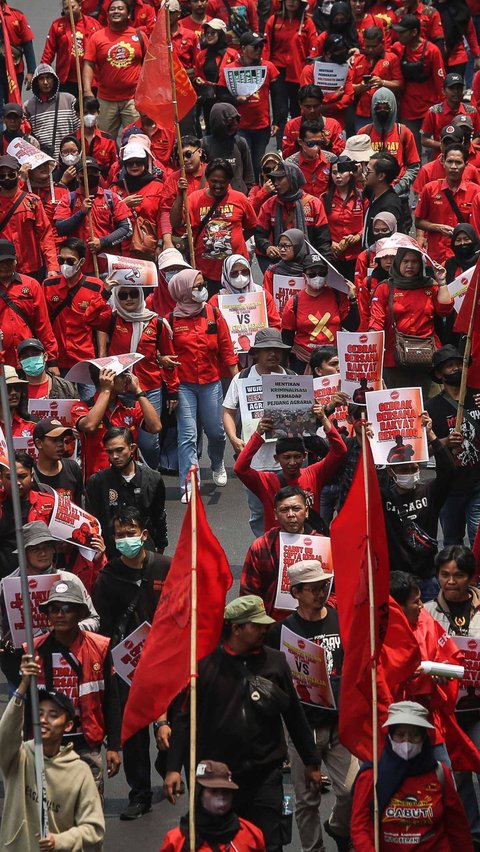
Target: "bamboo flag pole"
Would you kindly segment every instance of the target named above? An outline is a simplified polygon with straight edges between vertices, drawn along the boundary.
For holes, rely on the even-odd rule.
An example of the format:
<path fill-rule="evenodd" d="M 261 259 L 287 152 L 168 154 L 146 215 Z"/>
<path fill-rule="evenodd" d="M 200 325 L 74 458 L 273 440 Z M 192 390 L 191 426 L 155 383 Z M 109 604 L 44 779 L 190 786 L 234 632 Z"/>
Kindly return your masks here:
<path fill-rule="evenodd" d="M 3 414 L 4 430 L 10 467 L 10 478 L 16 540 L 20 572 L 27 652 L 34 659 L 35 653 L 27 570 L 23 533 L 23 525 L 20 499 L 16 474 L 15 455 L 11 422 L 9 418 L 9 406 L 8 393 L 3 360 L 0 365 L 0 403 Z M 41 838 L 47 837 L 49 833 L 45 778 L 44 759 L 40 725 L 39 708 L 39 702 L 36 677 L 32 676 L 30 682 L 30 692 L 34 747 L 34 756 L 38 803 L 39 834 Z"/>
<path fill-rule="evenodd" d="M 472 304 L 472 309 L 469 322 L 463 357 L 462 372 L 455 428 L 456 431 L 460 431 L 464 417 L 464 406 L 467 387 L 468 370 L 472 345 L 473 328 L 479 294 L 480 270 L 478 264 L 475 273 L 475 281 L 474 296 Z"/>
<path fill-rule="evenodd" d="M 190 492 L 191 510 L 191 623 L 190 646 L 190 739 L 189 784 L 189 834 L 190 852 L 195 852 L 196 845 L 195 826 L 195 787 L 196 765 L 196 733 L 197 721 L 196 717 L 197 703 L 196 687 L 197 683 L 197 508 L 196 485 L 195 479 L 196 475 L 196 468 L 191 468 L 189 473 L 191 490 Z"/>
<path fill-rule="evenodd" d="M 362 414 L 362 460 L 364 476 L 365 502 L 367 524 L 366 535 L 369 603 L 370 627 L 370 642 L 372 693 L 372 718 L 373 740 L 372 744 L 373 758 L 374 802 L 374 844 L 375 852 L 379 852 L 379 816 L 377 792 L 378 772 L 378 705 L 377 682 L 375 613 L 375 594 L 370 536 L 369 531 L 370 527 L 369 510 L 369 485 L 368 474 L 366 421 L 365 414 Z"/>
<path fill-rule="evenodd" d="M 171 32 L 169 10 L 167 1 L 165 10 L 166 16 L 166 22 L 167 42 L 169 53 L 169 65 L 172 94 L 172 100 L 177 139 L 178 158 L 181 172 L 181 177 L 185 180 L 186 174 L 182 146 L 181 132 L 178 114 L 178 107 L 173 57 L 173 46 L 171 36 Z M 182 191 L 182 200 L 185 216 L 187 235 L 191 265 L 195 268 L 195 251 L 190 216 L 187 201 L 187 194 L 185 190 Z"/>
<path fill-rule="evenodd" d="M 74 55 L 78 88 L 78 97 L 80 121 L 81 154 L 82 158 L 83 177 L 85 189 L 85 197 L 88 198 L 89 194 L 88 176 L 86 164 L 86 150 L 84 120 L 83 87 L 78 46 L 76 36 L 76 28 L 71 0 L 67 0 L 68 4 L 69 16 L 72 33 Z M 87 214 L 90 239 L 94 238 L 92 215 L 91 209 Z M 92 257 L 95 274 L 98 278 L 99 273 L 98 260 L 96 255 L 92 251 Z"/>

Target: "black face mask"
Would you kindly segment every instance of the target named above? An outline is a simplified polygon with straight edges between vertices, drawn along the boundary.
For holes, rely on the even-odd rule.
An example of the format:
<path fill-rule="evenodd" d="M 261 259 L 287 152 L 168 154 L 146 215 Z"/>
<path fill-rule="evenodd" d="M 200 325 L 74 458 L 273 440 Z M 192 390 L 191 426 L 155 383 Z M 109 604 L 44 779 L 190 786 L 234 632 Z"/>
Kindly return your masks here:
<path fill-rule="evenodd" d="M 96 193 L 97 190 L 99 185 L 99 180 L 100 179 L 96 178 L 89 177 L 88 182 L 89 192 L 92 193 Z"/>
<path fill-rule="evenodd" d="M 333 56 L 332 57 L 331 61 L 334 63 L 341 65 L 347 63 L 348 59 L 348 52 L 344 52 L 346 53 L 338 53 Z"/>
<path fill-rule="evenodd" d="M 13 179 L 9 179 L 3 178 L 4 179 L 0 179 L 0 187 L 3 189 L 7 190 L 11 190 L 17 187 L 18 183 L 18 179 L 17 178 Z"/>
<path fill-rule="evenodd" d="M 454 249 L 454 254 L 460 258 L 467 258 L 473 256 L 474 252 L 473 243 L 463 244 L 454 246 L 453 251 Z"/>
<path fill-rule="evenodd" d="M 389 120 L 391 115 L 391 111 L 389 110 L 375 110 L 375 115 L 377 120 L 381 125 L 385 125 L 387 124 Z"/>
<path fill-rule="evenodd" d="M 461 383 L 462 371 L 458 370 L 448 375 L 443 376 L 442 380 L 444 384 L 452 386 L 459 387 Z"/>

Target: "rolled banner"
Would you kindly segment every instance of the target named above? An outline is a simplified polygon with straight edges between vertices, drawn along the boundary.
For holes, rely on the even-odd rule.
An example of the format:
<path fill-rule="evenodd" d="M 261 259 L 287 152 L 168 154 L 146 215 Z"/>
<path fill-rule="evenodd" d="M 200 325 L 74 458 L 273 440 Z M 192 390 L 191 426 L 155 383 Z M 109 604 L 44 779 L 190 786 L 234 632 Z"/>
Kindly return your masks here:
<path fill-rule="evenodd" d="M 419 671 L 425 674 L 429 674 L 434 676 L 443 677 L 462 680 L 464 677 L 464 666 L 444 663 L 440 663 L 433 661 L 422 661 L 419 667 Z"/>

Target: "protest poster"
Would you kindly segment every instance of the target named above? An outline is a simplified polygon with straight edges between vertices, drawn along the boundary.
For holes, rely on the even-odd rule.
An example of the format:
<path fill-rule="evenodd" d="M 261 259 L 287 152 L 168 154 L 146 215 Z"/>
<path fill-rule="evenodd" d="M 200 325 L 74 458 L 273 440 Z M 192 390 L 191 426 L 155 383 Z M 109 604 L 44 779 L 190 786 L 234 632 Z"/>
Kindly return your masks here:
<path fill-rule="evenodd" d="M 340 389 L 340 372 L 323 376 L 318 376 L 313 379 L 314 397 L 315 401 L 324 406 L 329 404 L 334 396 Z M 350 436 L 350 425 L 348 421 L 348 405 L 336 406 L 334 415 L 330 419 L 334 420 L 337 427 L 341 434 L 346 436 Z M 317 427 L 317 436 L 326 437 L 323 426 Z"/>
<path fill-rule="evenodd" d="M 458 636 L 452 635 L 451 638 L 462 652 L 464 656 L 464 678 L 460 683 L 459 702 L 465 699 L 465 707 L 462 709 L 462 703 L 456 708 L 458 712 L 472 708 L 467 704 L 468 698 L 477 697 L 477 703 L 480 698 L 480 639 L 469 636 Z M 477 708 L 480 709 L 480 704 Z"/>
<path fill-rule="evenodd" d="M 80 717 L 79 694 L 79 677 L 70 664 L 60 652 L 53 652 L 51 656 L 52 658 L 52 678 L 54 689 L 63 693 L 69 697 L 73 704 L 76 711 L 76 715 Z M 75 732 L 81 732 L 78 724 Z"/>
<path fill-rule="evenodd" d="M 96 366 L 100 369 L 105 368 L 112 370 L 118 375 L 131 369 L 146 356 L 134 352 L 118 355 L 99 358 L 88 359 L 77 363 L 69 370 L 65 377 L 67 380 L 85 384 L 92 384 L 92 381 L 89 370 L 89 365 L 92 364 Z"/>
<path fill-rule="evenodd" d="M 133 258 L 107 254 L 101 256 L 106 258 L 108 270 L 108 278 L 114 280 L 116 285 L 140 287 L 158 287 L 158 282 L 157 265 L 152 261 L 144 260 L 140 258 Z"/>
<path fill-rule="evenodd" d="M 21 165 L 27 165 L 32 169 L 36 168 L 41 165 L 48 162 L 52 164 L 51 168 L 53 169 L 55 165 L 55 161 L 47 154 L 28 142 L 22 137 L 18 137 L 11 141 L 7 148 L 7 154 L 16 158 Z"/>
<path fill-rule="evenodd" d="M 420 413 L 424 411 L 422 389 L 415 388 L 401 388 L 369 392 L 366 396 L 367 419 L 372 425 L 373 436 L 371 442 L 375 465 L 396 464 L 410 462 L 427 462 L 429 457 L 426 431 L 422 424 Z"/>
<path fill-rule="evenodd" d="M 97 519 L 81 507 L 71 502 L 68 496 L 59 494 L 48 486 L 43 486 L 41 490 L 50 493 L 54 498 L 54 506 L 48 527 L 51 535 L 60 540 L 78 546 L 86 559 L 92 560 L 97 552 L 89 546 L 92 538 L 101 535 L 101 527 Z"/>
<path fill-rule="evenodd" d="M 17 648 L 21 647 L 26 640 L 23 599 L 21 585 L 21 577 L 5 577 L 2 583 L 5 607 L 13 645 Z M 45 575 L 35 575 L 28 577 L 29 594 L 31 610 L 33 634 L 38 635 L 47 631 L 48 625 L 48 615 L 40 611 L 39 606 L 47 600 L 52 585 L 61 579 L 59 574 L 47 574 Z"/>
<path fill-rule="evenodd" d="M 454 300 L 454 310 L 458 313 L 463 302 L 464 297 L 475 270 L 475 266 L 473 266 L 466 270 L 459 275 L 451 282 L 447 285 L 450 295 Z"/>
<path fill-rule="evenodd" d="M 248 66 L 240 68 L 235 68 L 225 67 L 224 72 L 225 82 L 228 89 L 235 98 L 242 97 L 249 97 L 257 92 L 261 87 L 265 80 L 267 72 L 267 66 L 263 65 L 257 66 Z"/>
<path fill-rule="evenodd" d="M 320 60 L 316 60 L 314 64 L 314 83 L 322 88 L 326 92 L 333 92 L 344 86 L 348 71 L 348 63 L 343 64 L 324 62 Z"/>
<path fill-rule="evenodd" d="M 384 331 L 371 331 L 369 332 L 337 332 L 337 345 L 339 360 L 342 392 L 347 394 L 352 403 L 364 405 L 366 392 L 382 390 L 382 379 L 384 344 Z"/>
<path fill-rule="evenodd" d="M 312 410 L 314 398 L 313 393 L 313 376 L 298 376 L 274 374 L 262 376 L 264 415 L 273 418 L 274 426 L 272 432 L 268 437 L 301 437 L 305 435 L 315 435 L 318 426 L 318 422 Z"/>
<path fill-rule="evenodd" d="M 327 652 L 323 647 L 308 639 L 297 635 L 286 626 L 282 626 L 280 650 L 284 653 L 291 672 L 294 687 L 301 702 L 311 706 L 334 710 L 336 706 L 328 673 Z"/>
<path fill-rule="evenodd" d="M 114 667 L 116 672 L 129 687 L 131 685 L 134 673 L 140 658 L 143 647 L 152 625 L 145 621 L 131 633 L 121 642 L 111 649 L 111 651 Z"/>
<path fill-rule="evenodd" d="M 279 572 L 275 602 L 275 609 L 296 609 L 297 603 L 290 593 L 290 583 L 287 572 L 288 568 L 299 561 L 312 559 L 320 561 L 326 573 L 333 573 L 333 568 L 330 537 L 297 534 L 279 533 Z"/>
<path fill-rule="evenodd" d="M 13 443 L 15 452 L 25 452 L 34 458 L 34 461 L 37 462 L 38 456 L 38 451 L 34 443 L 33 436 L 34 434 L 30 433 L 19 436 L 13 436 Z"/>
<path fill-rule="evenodd" d="M 63 426 L 72 427 L 72 422 L 71 411 L 73 406 L 80 401 L 76 399 L 28 399 L 28 410 L 30 414 L 40 419 L 49 418 L 58 420 Z"/>
<path fill-rule="evenodd" d="M 238 380 L 239 403 L 239 407 L 242 431 L 242 440 L 247 442 L 257 427 L 259 421 L 263 415 L 263 389 L 261 377 L 249 376 Z"/>
<path fill-rule="evenodd" d="M 264 290 L 252 293 L 230 294 L 218 294 L 218 305 L 221 313 L 228 325 L 234 348 L 236 354 L 247 353 L 253 343 L 256 332 L 261 329 L 266 328 L 268 324 Z"/>
<path fill-rule="evenodd" d="M 9 468 L 8 454 L 8 450 L 5 436 L 2 428 L 0 426 L 0 466 Z"/>
<path fill-rule="evenodd" d="M 288 300 L 296 293 L 303 291 L 305 284 L 303 276 L 286 276 L 273 273 L 272 289 L 274 301 L 280 316 L 281 316 Z"/>

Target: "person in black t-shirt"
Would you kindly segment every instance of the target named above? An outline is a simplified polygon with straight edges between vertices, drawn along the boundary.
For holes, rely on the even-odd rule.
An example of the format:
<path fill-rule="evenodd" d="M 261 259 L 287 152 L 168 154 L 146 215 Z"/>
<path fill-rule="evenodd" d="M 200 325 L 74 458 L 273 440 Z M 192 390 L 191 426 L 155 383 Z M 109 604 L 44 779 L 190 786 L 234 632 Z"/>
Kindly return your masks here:
<path fill-rule="evenodd" d="M 299 637 L 310 640 L 324 649 L 326 664 L 336 708 L 327 708 L 312 701 L 311 688 L 304 689 L 309 684 L 308 675 L 303 679 L 296 666 L 292 673 L 294 684 L 310 725 L 313 729 L 319 764 L 322 760 L 328 769 L 336 799 L 330 818 L 324 824 L 325 832 L 336 840 L 339 849 L 348 849 L 351 806 L 351 787 L 359 766 L 357 759 L 350 754 L 339 741 L 338 730 L 338 706 L 343 655 L 337 611 L 326 603 L 331 590 L 333 575 L 325 572 L 320 561 L 307 560 L 296 563 L 287 569 L 291 587 L 291 593 L 299 605 L 296 611 L 270 628 L 266 644 L 282 651 L 282 628 L 287 628 Z M 323 845 L 320 811 L 321 791 L 314 793 L 306 786 L 304 766 L 289 736 L 287 740 L 296 800 L 295 814 L 303 849 L 322 849 Z"/>
<path fill-rule="evenodd" d="M 73 436 L 73 430 L 62 425 L 58 420 L 46 418 L 36 424 L 33 433 L 34 442 L 38 452 L 38 460 L 34 467 L 34 481 L 37 486 L 36 490 L 41 490 L 39 486 L 43 484 L 49 486 L 61 495 L 67 495 L 75 505 L 82 505 L 84 490 L 81 469 L 74 459 L 63 458 L 65 451 L 65 439 Z"/>
<path fill-rule="evenodd" d="M 426 405 L 427 411 L 432 419 L 434 431 L 443 444 L 452 452 L 456 467 L 456 471 L 451 487 L 440 516 L 445 545 L 463 544 L 465 529 L 472 547 L 480 520 L 480 390 L 467 388 L 464 411 L 464 418 L 459 432 L 455 429 L 461 379 L 463 356 L 453 345 L 446 345 L 434 353 L 432 361 L 432 376 L 435 381 L 443 385 L 443 391 L 429 400 Z"/>

